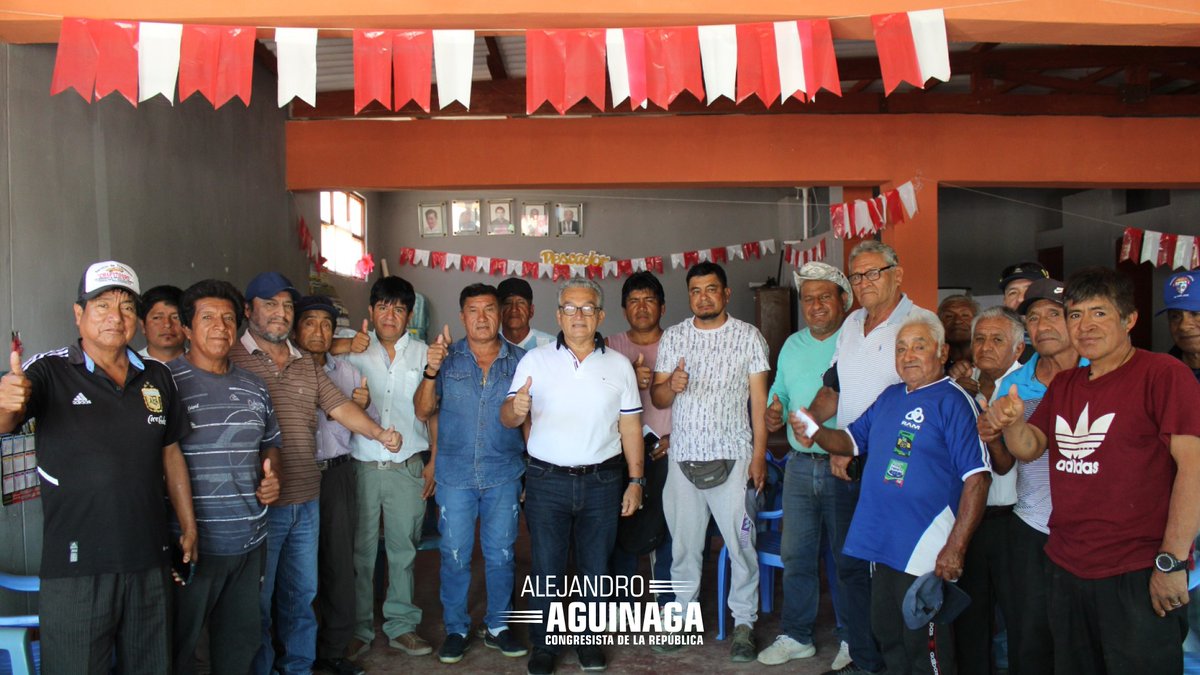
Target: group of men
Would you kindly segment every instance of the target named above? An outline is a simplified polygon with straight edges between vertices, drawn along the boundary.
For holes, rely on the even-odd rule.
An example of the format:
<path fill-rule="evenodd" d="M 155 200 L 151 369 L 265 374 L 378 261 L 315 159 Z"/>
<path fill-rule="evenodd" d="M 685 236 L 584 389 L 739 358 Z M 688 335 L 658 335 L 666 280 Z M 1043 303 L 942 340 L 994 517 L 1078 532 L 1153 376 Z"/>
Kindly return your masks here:
<path fill-rule="evenodd" d="M 1063 285 L 1035 264 L 1015 265 L 1001 276 L 1006 306 L 981 311 L 969 296 L 948 297 L 935 316 L 901 292 L 904 270 L 891 248 L 870 240 L 851 251 L 847 274 L 825 263 L 808 263 L 795 274 L 805 328 L 787 339 L 770 388 L 767 344 L 756 328 L 729 315 L 730 287 L 720 265 L 701 261 L 685 275 L 691 317 L 664 330 L 666 291 L 653 273 L 637 272 L 624 281 L 620 301 L 629 329 L 603 338 L 604 292 L 590 279 L 570 279 L 558 289 L 555 336 L 532 329 L 532 288 L 518 277 L 461 289 L 459 340 L 448 324 L 426 344 L 407 331 L 416 291 L 401 277 L 383 277 L 371 287 L 367 320 L 353 338 L 334 339 L 339 310 L 327 296 L 304 296 L 277 272 L 260 273 L 243 292 L 219 279 L 141 292 L 135 271 L 116 261 L 86 268 L 74 308 L 80 341 L 21 361 L 15 349 L 0 385 L 0 432 L 36 417 L 45 524 L 40 608 L 45 672 L 192 672 L 204 658 L 213 672 L 354 672 L 375 639 L 374 578 L 382 525 L 388 576 L 382 628 L 391 648 L 415 657 L 432 653 L 413 594 L 413 567 L 429 497 L 438 507 L 441 600 L 446 634 L 436 653 L 442 663 L 460 662 L 476 639 L 510 657 L 528 656 L 529 674 L 554 673 L 562 650 L 543 624 L 531 623 L 528 648 L 508 625 L 516 583 L 514 548 L 522 512 L 529 532 L 533 577 L 540 587 L 637 571 L 639 554 L 648 552 L 660 602 L 696 602 L 711 518 L 730 552 L 731 660 L 775 665 L 814 656 L 821 551 L 831 551 L 830 582 L 842 645 L 830 673 L 988 672 L 1005 650 L 1010 672 L 1180 672 L 1188 559 L 1200 522 L 1200 418 L 1186 413 L 1200 386 L 1200 274 L 1173 274 L 1165 293 L 1174 358 L 1134 349 L 1127 333 L 1137 320 L 1129 281 L 1109 269 L 1080 270 Z M 783 428 L 791 447 L 781 489 L 784 577 L 781 634 L 761 652 L 755 642 L 759 587 L 754 500 L 767 481 L 767 436 Z M 477 527 L 484 562 L 487 604 L 482 626 L 473 629 L 467 601 Z M 575 650 L 583 670 L 605 670 L 609 655 L 585 639 Z M 534 593 L 527 606 L 545 618 L 552 594 Z M 140 320 L 148 347 L 139 355 L 128 348 Z M 1007 650 L 994 649 L 996 633 L 1007 633 Z"/>

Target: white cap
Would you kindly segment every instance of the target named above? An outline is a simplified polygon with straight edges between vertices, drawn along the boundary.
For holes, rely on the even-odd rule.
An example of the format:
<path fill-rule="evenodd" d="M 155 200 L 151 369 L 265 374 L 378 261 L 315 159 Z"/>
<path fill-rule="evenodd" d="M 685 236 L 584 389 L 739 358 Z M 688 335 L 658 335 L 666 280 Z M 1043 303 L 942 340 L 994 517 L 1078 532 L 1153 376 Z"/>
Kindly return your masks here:
<path fill-rule="evenodd" d="M 92 264 L 86 270 L 81 278 L 79 288 L 78 301 L 82 303 L 92 299 L 110 290 L 118 288 L 126 290 L 133 294 L 136 298 L 140 297 L 140 287 L 137 275 L 131 267 L 116 261 L 105 261 Z"/>
<path fill-rule="evenodd" d="M 797 271 L 793 272 L 795 284 L 798 291 L 801 291 L 801 287 L 804 281 L 826 281 L 836 284 L 844 290 L 845 310 L 848 311 L 852 305 L 854 300 L 851 286 L 847 277 L 838 269 L 826 263 L 820 262 L 808 262 Z"/>

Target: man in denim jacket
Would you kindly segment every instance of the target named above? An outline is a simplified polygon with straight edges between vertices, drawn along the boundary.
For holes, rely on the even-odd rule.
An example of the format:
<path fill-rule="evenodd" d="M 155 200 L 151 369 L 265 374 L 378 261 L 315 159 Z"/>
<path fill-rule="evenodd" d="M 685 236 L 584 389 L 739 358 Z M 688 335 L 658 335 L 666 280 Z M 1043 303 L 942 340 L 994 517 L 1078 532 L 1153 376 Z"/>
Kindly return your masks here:
<path fill-rule="evenodd" d="M 467 605 L 477 515 L 480 523 L 480 540 L 486 564 L 487 607 L 484 644 L 514 658 L 528 653 L 507 628 L 503 618 L 511 608 L 514 579 L 513 547 L 517 534 L 524 447 L 521 429 L 502 426 L 499 411 L 512 384 L 513 372 L 526 351 L 499 338 L 500 314 L 497 288 L 476 282 L 460 292 L 461 317 L 467 338 L 452 343 L 448 325 L 430 346 L 423 380 L 413 397 L 417 420 L 425 421 L 437 413 L 439 420 L 434 462 L 441 537 L 441 594 L 447 638 L 437 654 L 442 663 L 457 663 L 469 646 L 471 622 Z"/>

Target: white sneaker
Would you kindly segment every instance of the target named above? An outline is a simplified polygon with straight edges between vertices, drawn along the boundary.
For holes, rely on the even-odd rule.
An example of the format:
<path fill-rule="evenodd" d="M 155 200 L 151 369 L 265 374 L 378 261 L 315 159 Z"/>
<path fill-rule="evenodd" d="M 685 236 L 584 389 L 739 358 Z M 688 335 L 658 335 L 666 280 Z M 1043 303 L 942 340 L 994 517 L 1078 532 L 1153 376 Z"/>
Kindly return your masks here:
<path fill-rule="evenodd" d="M 815 655 L 816 649 L 813 644 L 802 644 L 786 635 L 779 635 L 771 646 L 759 652 L 756 660 L 763 665 L 780 665 L 794 659 L 807 658 Z"/>
<path fill-rule="evenodd" d="M 837 655 L 831 664 L 831 670 L 837 671 L 853 662 L 849 653 L 848 643 L 842 641 Z"/>

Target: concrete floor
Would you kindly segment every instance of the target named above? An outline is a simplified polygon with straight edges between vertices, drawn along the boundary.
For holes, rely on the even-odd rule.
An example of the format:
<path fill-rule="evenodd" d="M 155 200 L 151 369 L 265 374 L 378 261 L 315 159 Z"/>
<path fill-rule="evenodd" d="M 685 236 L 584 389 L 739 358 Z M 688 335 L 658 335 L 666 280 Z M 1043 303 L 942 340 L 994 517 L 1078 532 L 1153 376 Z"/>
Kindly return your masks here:
<path fill-rule="evenodd" d="M 482 640 L 474 639 L 463 660 L 453 665 L 440 664 L 435 655 L 444 637 L 438 579 L 439 553 L 435 550 L 418 552 L 415 568 L 415 600 L 424 613 L 418 632 L 434 645 L 434 655 L 411 657 L 388 647 L 381 633 L 360 663 L 368 673 L 525 673 L 528 657 L 508 658 L 482 644 Z M 605 647 L 609 662 L 608 673 L 684 673 L 757 672 L 765 667 L 757 663 L 735 664 L 729 660 L 729 640 L 717 641 L 716 585 L 716 559 L 722 542 L 715 537 L 702 576 L 701 601 L 705 632 L 703 645 L 686 647 L 672 654 L 656 654 L 647 646 Z M 769 669 L 773 672 L 808 675 L 825 672 L 839 649 L 827 589 L 823 589 L 822 601 L 816 630 L 817 656 Z M 477 625 L 482 621 L 486 604 L 482 559 L 476 546 L 469 602 L 470 612 Z M 778 581 L 773 613 L 761 615 L 755 631 L 760 649 L 768 646 L 777 636 L 782 595 Z M 529 538 L 523 519 L 516 548 L 517 588 L 521 586 L 530 567 Z M 574 650 L 565 647 L 560 655 L 558 673 L 580 672 Z M 514 626 L 514 630 L 527 645 L 524 626 Z M 649 579 L 648 559 L 644 558 L 642 573 Z M 513 609 L 525 609 L 522 602 Z"/>

